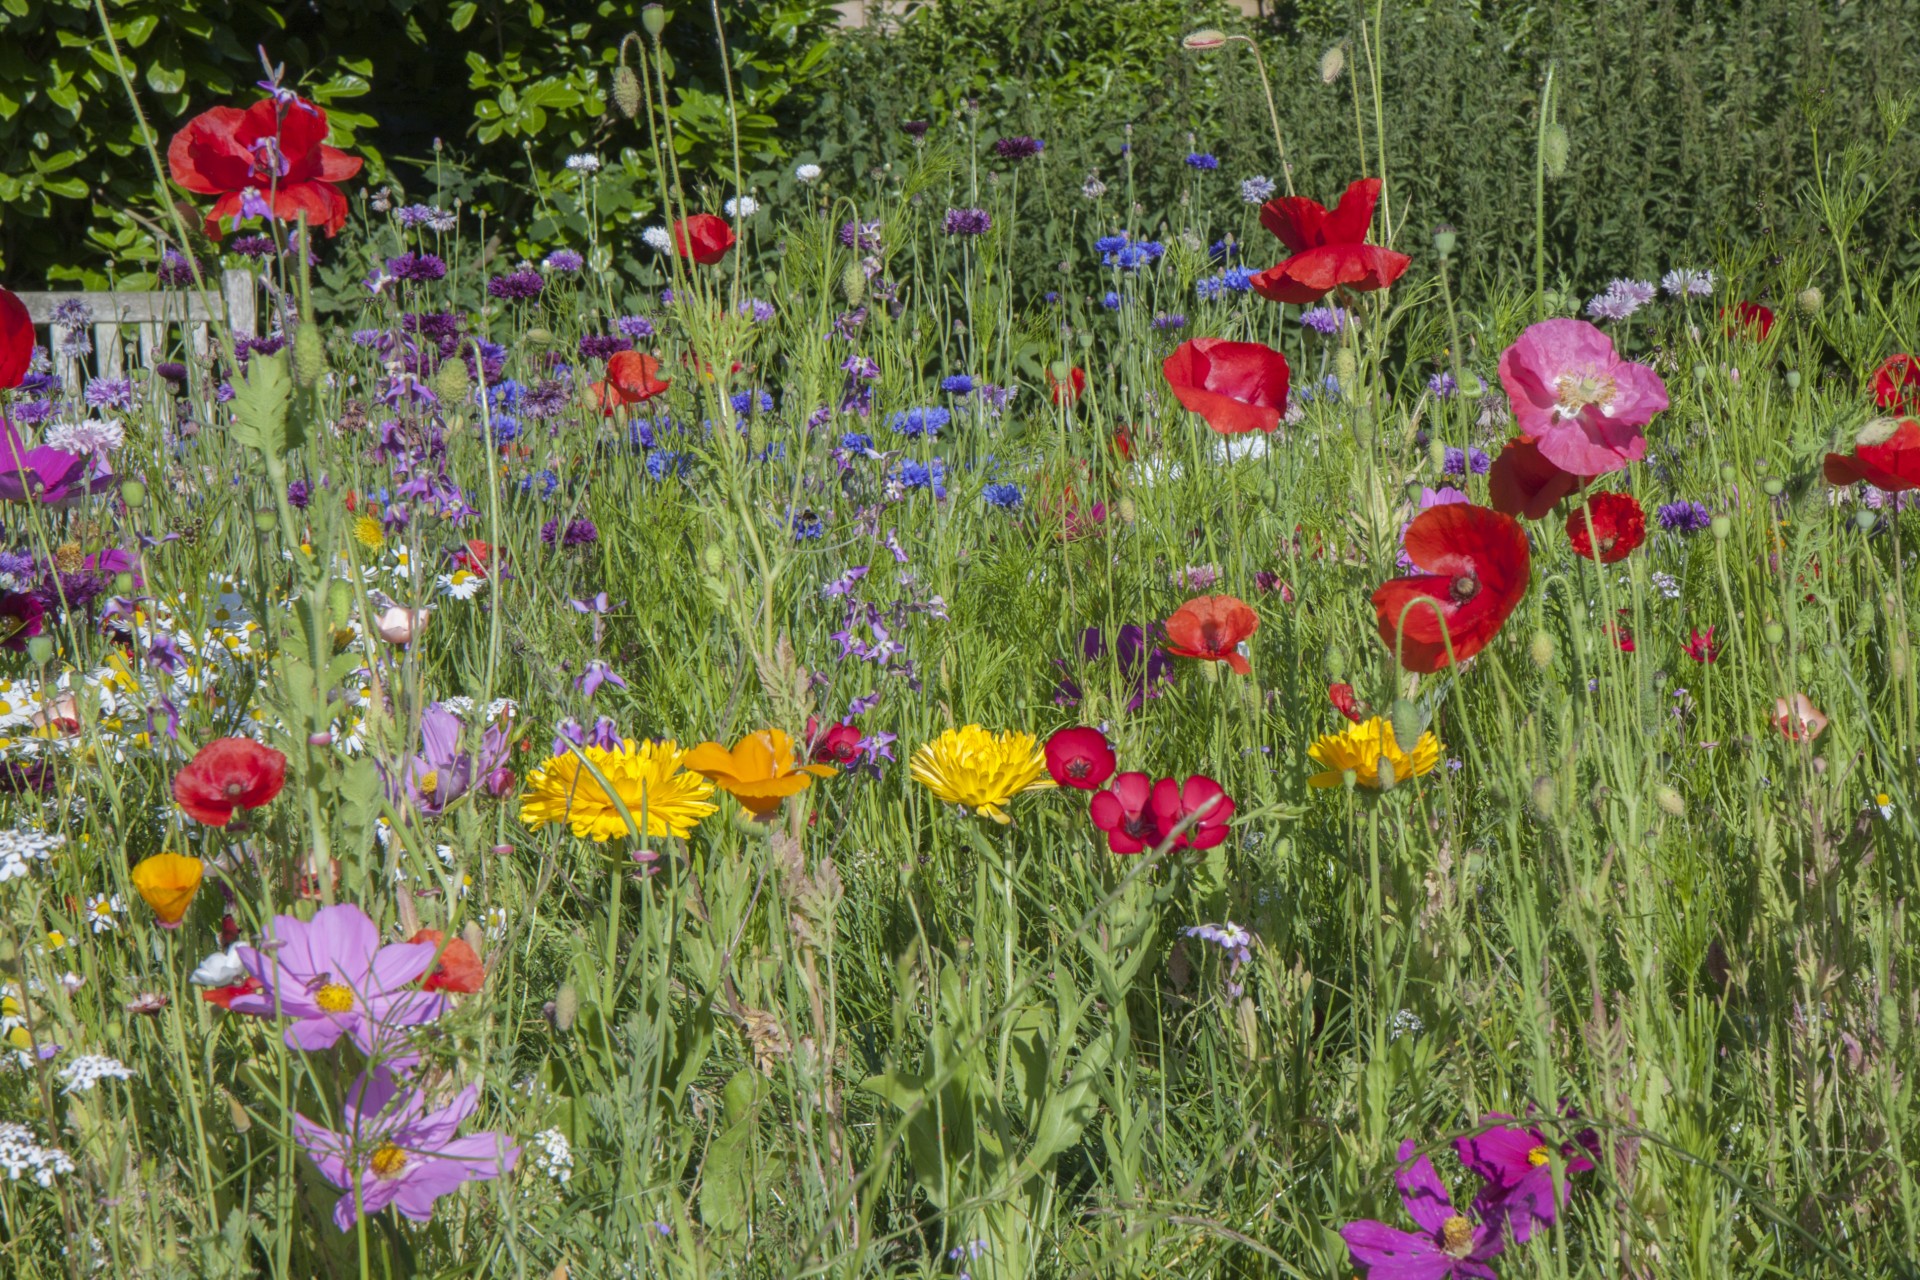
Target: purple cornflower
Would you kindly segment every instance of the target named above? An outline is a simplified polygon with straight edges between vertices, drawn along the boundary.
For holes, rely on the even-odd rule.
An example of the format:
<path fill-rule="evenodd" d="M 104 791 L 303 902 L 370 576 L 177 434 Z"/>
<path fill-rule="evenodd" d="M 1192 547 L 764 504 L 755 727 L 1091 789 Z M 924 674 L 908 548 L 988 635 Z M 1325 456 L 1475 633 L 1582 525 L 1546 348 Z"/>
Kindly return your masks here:
<path fill-rule="evenodd" d="M 623 316 L 616 320 L 614 326 L 622 335 L 630 339 L 637 340 L 653 337 L 655 333 L 655 328 L 651 321 L 642 316 Z"/>
<path fill-rule="evenodd" d="M 1139 710 L 1147 698 L 1160 696 L 1158 686 L 1172 680 L 1173 660 L 1157 643 L 1149 643 L 1147 630 L 1135 624 L 1125 624 L 1118 631 L 1114 651 L 1121 679 L 1132 690 L 1126 707 L 1130 712 Z M 1089 627 L 1082 634 L 1081 651 L 1086 662 L 1095 663 L 1107 657 L 1108 646 L 1101 628 Z M 1077 706 L 1083 696 L 1083 688 L 1070 677 L 1063 677 L 1056 687 L 1053 701 L 1060 706 Z M 1066 662 L 1056 659 L 1056 665 L 1066 670 Z"/>
<path fill-rule="evenodd" d="M 229 251 L 254 259 L 262 259 L 276 254 L 276 247 L 271 237 L 263 234 L 254 233 L 236 238 L 228 247 Z"/>
<path fill-rule="evenodd" d="M 578 252 L 565 248 L 555 250 L 546 257 L 543 264 L 548 270 L 567 274 L 576 273 L 584 268 L 585 260 Z"/>
<path fill-rule="evenodd" d="M 1710 514 L 1703 504 L 1691 501 L 1681 501 L 1662 505 L 1657 509 L 1657 521 L 1664 530 L 1684 535 L 1695 533 L 1707 528 L 1711 522 Z"/>
<path fill-rule="evenodd" d="M 1677 269 L 1671 270 L 1662 277 L 1661 284 L 1670 297 L 1702 297 L 1711 296 L 1714 286 L 1714 274 L 1711 270 Z"/>
<path fill-rule="evenodd" d="M 1585 308 L 1588 317 L 1595 320 L 1618 321 L 1630 318 L 1638 308 L 1630 300 L 1612 293 L 1604 293 L 1591 298 Z"/>
<path fill-rule="evenodd" d="M 761 324 L 772 320 L 775 314 L 775 309 L 772 304 L 758 299 L 742 300 L 738 313 L 749 316 L 754 324 Z"/>
<path fill-rule="evenodd" d="M 1422 1231 L 1405 1232 L 1370 1219 L 1350 1222 L 1340 1231 L 1355 1264 L 1366 1269 L 1370 1280 L 1444 1280 L 1448 1277 L 1469 1277 L 1475 1280 L 1498 1280 L 1489 1263 L 1506 1249 L 1509 1220 L 1514 1221 L 1516 1235 L 1524 1208 L 1515 1205 L 1491 1218 L 1477 1221 L 1455 1210 L 1446 1189 L 1426 1156 L 1416 1156 L 1416 1144 L 1409 1138 L 1398 1150 L 1402 1163 L 1395 1177 L 1407 1212 Z"/>
<path fill-rule="evenodd" d="M 1429 378 L 1427 386 L 1430 392 L 1439 399 L 1449 399 L 1458 393 L 1458 383 L 1450 371 L 1442 371 Z"/>
<path fill-rule="evenodd" d="M 1024 134 L 1000 138 L 993 146 L 997 155 L 1006 160 L 1017 161 L 1032 158 L 1044 150 L 1045 142 Z"/>
<path fill-rule="evenodd" d="M 401 1090 L 399 1081 L 389 1072 L 377 1071 L 359 1076 L 348 1089 L 341 1110 L 341 1131 L 329 1130 L 297 1114 L 294 1119 L 295 1137 L 327 1183 L 346 1192 L 336 1203 L 332 1218 L 342 1232 L 351 1230 L 360 1214 L 375 1214 L 392 1205 L 413 1222 L 430 1222 L 435 1201 L 467 1182 L 500 1178 L 514 1167 L 521 1149 L 501 1134 L 487 1131 L 457 1139 L 454 1132 L 478 1108 L 479 1086 L 467 1085 L 443 1109 L 431 1110 L 424 1090 Z M 431 962 L 434 943 L 408 944 L 424 951 Z"/>
<path fill-rule="evenodd" d="M 530 269 L 521 269 L 513 272 L 494 276 L 487 283 L 486 290 L 489 295 L 496 298 L 515 301 L 528 300 L 539 296 L 544 287 L 544 281 L 538 273 Z"/>
<path fill-rule="evenodd" d="M 417 982 L 432 966 L 437 948 L 433 943 L 380 943 L 378 928 L 358 905 L 342 904 L 318 910 L 310 923 L 283 914 L 273 917 L 263 947 L 240 946 L 236 955 L 242 966 L 262 986 L 258 992 L 235 997 L 229 1007 L 233 1012 L 294 1019 L 283 1034 L 288 1047 L 312 1052 L 331 1048 L 344 1034 L 365 1054 L 391 1054 L 403 1046 L 402 1028 L 436 1020 L 447 1006 L 444 996 L 418 989 Z"/>
<path fill-rule="evenodd" d="M 1540 1129 L 1514 1127 L 1514 1117 L 1492 1112 L 1482 1118 L 1481 1124 L 1493 1126 L 1480 1133 L 1456 1139 L 1455 1146 L 1462 1163 L 1488 1183 L 1475 1199 L 1475 1210 L 1484 1218 L 1511 1216 L 1515 1243 L 1524 1243 L 1538 1228 L 1553 1224 L 1561 1196 L 1556 1194 L 1551 1145 Z M 1596 1165 L 1573 1141 L 1561 1145 L 1560 1152 L 1567 1174 L 1589 1171 Z"/>
<path fill-rule="evenodd" d="M 925 120 L 911 120 L 902 122 L 901 129 L 909 136 L 917 140 L 925 137 L 930 128 L 930 122 Z"/>
<path fill-rule="evenodd" d="M 844 246 L 865 253 L 877 253 L 881 247 L 880 233 L 882 224 L 879 220 L 867 222 L 849 221 L 842 226 L 839 232 L 839 239 Z"/>
<path fill-rule="evenodd" d="M 951 208 L 946 213 L 943 223 L 943 229 L 947 235 L 979 236 L 992 228 L 992 216 L 985 210 L 976 208 Z"/>
<path fill-rule="evenodd" d="M 308 482 L 304 480 L 294 480 L 289 483 L 287 489 L 288 504 L 294 509 L 303 510 L 307 508 L 311 499 L 311 488 Z"/>
<path fill-rule="evenodd" d="M 399 256 L 386 260 L 385 271 L 395 280 L 406 282 L 428 282 L 440 280 L 447 274 L 447 264 L 442 258 L 435 254 L 410 251 Z"/>
<path fill-rule="evenodd" d="M 195 275 L 192 262 L 177 250 L 169 248 L 164 250 L 156 270 L 156 279 L 162 286 L 177 287 L 188 287 L 194 283 Z"/>
<path fill-rule="evenodd" d="M 1302 325 L 1325 336 L 1333 336 L 1340 332 L 1348 322 L 1347 313 L 1340 307 L 1318 306 L 1301 313 L 1298 320 Z"/>
<path fill-rule="evenodd" d="M 582 517 L 570 521 L 561 537 L 561 544 L 566 547 L 580 547 L 594 544 L 598 539 L 597 527 L 591 519 Z"/>
<path fill-rule="evenodd" d="M 944 484 L 945 468 L 943 459 L 935 458 L 925 465 L 909 460 L 902 460 L 896 470 L 894 478 L 903 490 L 925 489 L 930 491 L 936 499 L 944 500 L 947 495 Z"/>
<path fill-rule="evenodd" d="M 1461 476 L 1471 473 L 1477 475 L 1486 474 L 1490 471 L 1491 457 L 1484 451 L 1475 447 L 1465 450 L 1450 446 L 1445 449 L 1443 471 L 1446 475 Z"/>

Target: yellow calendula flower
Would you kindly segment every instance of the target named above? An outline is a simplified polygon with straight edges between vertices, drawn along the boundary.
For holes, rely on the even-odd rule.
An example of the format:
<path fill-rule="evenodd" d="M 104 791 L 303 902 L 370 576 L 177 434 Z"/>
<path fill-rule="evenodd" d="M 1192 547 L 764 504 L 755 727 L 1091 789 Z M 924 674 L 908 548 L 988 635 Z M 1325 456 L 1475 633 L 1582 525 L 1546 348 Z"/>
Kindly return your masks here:
<path fill-rule="evenodd" d="M 911 758 L 910 775 L 943 801 L 955 803 L 1003 824 L 1011 820 L 1003 808 L 1014 795 L 1027 791 L 1048 789 L 1058 785 L 1047 774 L 1044 754 L 1034 735 L 1013 731 L 995 734 L 974 723 L 956 730 L 949 728 L 933 741 L 922 745 Z"/>
<path fill-rule="evenodd" d="M 582 755 L 598 770 L 647 836 L 684 838 L 705 818 L 718 810 L 708 800 L 715 788 L 707 779 L 682 769 L 683 753 L 673 741 L 637 743 L 629 738 L 611 751 L 597 746 L 582 747 Z M 558 823 L 568 824 L 576 837 L 601 842 L 630 832 L 608 792 L 573 753 L 553 757 L 528 777 L 519 817 L 531 829 Z"/>
<path fill-rule="evenodd" d="M 1400 750 L 1389 720 L 1376 716 L 1336 734 L 1320 737 L 1309 749 L 1308 755 L 1325 770 L 1309 778 L 1309 784 L 1317 789 L 1342 786 L 1344 771 L 1353 770 L 1357 786 L 1378 790 L 1381 786 L 1381 760 L 1388 760 L 1396 783 L 1433 771 L 1441 759 L 1442 744 L 1431 731 L 1423 732 L 1410 756 Z"/>
<path fill-rule="evenodd" d="M 131 877 L 134 886 L 164 928 L 176 928 L 199 890 L 205 867 L 200 859 L 168 852 L 146 858 L 132 868 Z"/>
<path fill-rule="evenodd" d="M 354 538 L 362 545 L 371 550 L 379 550 L 385 543 L 385 535 L 379 519 L 370 514 L 362 514 L 355 520 L 352 530 Z"/>

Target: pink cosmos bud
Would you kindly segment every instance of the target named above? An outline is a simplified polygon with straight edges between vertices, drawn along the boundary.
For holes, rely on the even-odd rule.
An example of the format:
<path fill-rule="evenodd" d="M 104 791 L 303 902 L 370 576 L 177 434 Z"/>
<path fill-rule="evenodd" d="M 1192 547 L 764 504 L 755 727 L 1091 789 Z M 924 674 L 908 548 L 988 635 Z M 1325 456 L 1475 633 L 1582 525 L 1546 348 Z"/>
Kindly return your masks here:
<path fill-rule="evenodd" d="M 490 797 L 498 799 L 504 798 L 512 793 L 517 781 L 515 773 L 511 768 L 501 766 L 490 772 L 484 782 L 485 790 Z"/>

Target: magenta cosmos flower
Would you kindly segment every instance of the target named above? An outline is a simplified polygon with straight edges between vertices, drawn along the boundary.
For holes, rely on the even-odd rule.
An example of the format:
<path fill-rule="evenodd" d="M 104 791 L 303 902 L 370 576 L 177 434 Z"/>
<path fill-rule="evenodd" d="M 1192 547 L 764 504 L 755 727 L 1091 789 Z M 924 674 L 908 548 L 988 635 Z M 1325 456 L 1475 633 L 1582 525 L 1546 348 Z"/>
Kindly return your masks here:
<path fill-rule="evenodd" d="M 1368 1280 L 1441 1280 L 1445 1277 L 1469 1277 L 1475 1280 L 1498 1280 L 1489 1263 L 1507 1246 L 1509 1217 L 1505 1207 L 1476 1221 L 1454 1207 L 1446 1189 L 1426 1156 L 1415 1157 L 1416 1144 L 1408 1139 L 1399 1148 L 1400 1167 L 1395 1176 L 1407 1213 L 1422 1230 L 1406 1232 L 1369 1219 L 1348 1223 L 1340 1232 L 1356 1265 L 1366 1268 Z M 1512 1208 L 1515 1217 L 1525 1210 Z"/>
<path fill-rule="evenodd" d="M 364 1053 L 392 1055 L 403 1046 L 401 1028 L 436 1020 L 445 1009 L 445 997 L 420 990 L 416 985 L 432 966 L 437 948 L 433 943 L 392 943 L 381 947 L 377 927 L 358 905 L 343 904 L 321 909 L 309 923 L 284 915 L 275 915 L 262 948 L 240 947 L 236 956 L 245 970 L 262 985 L 258 992 L 235 998 L 229 1008 L 234 1012 L 294 1019 L 284 1034 L 289 1047 L 309 1051 L 326 1050 L 347 1034 Z"/>
<path fill-rule="evenodd" d="M 395 1078 L 384 1071 L 361 1076 L 350 1086 L 342 1110 L 342 1129 L 336 1133 L 297 1115 L 293 1118 L 296 1138 L 328 1183 L 346 1192 L 336 1204 L 332 1218 L 342 1231 L 351 1230 L 360 1211 L 370 1215 L 392 1206 L 417 1223 L 430 1221 L 435 1201 L 466 1182 L 495 1179 L 513 1169 L 520 1151 L 501 1134 L 487 1131 L 456 1139 L 455 1130 L 478 1107 L 478 1086 L 468 1085 L 446 1107 L 429 1111 L 426 1093 L 415 1088 L 401 1092 Z"/>
<path fill-rule="evenodd" d="M 1558 1206 L 1552 1166 L 1552 1148 L 1546 1136 L 1536 1127 L 1516 1127 L 1513 1117 L 1494 1112 L 1482 1118 L 1490 1127 L 1481 1133 L 1456 1139 L 1456 1149 L 1462 1162 L 1488 1184 L 1475 1199 L 1475 1208 L 1485 1217 L 1511 1216 L 1515 1242 L 1524 1243 L 1538 1226 L 1548 1226 L 1554 1222 Z M 1568 1174 L 1591 1170 L 1595 1164 L 1572 1142 L 1561 1145 L 1561 1154 Z"/>
<path fill-rule="evenodd" d="M 1579 319 L 1556 318 L 1529 326 L 1501 356 L 1498 369 L 1522 434 L 1535 440 L 1541 454 L 1562 471 L 1587 478 L 1618 470 L 1644 456 L 1647 444 L 1641 428 L 1669 404 L 1664 383 L 1651 368 L 1619 358 L 1610 339 L 1596 327 Z"/>

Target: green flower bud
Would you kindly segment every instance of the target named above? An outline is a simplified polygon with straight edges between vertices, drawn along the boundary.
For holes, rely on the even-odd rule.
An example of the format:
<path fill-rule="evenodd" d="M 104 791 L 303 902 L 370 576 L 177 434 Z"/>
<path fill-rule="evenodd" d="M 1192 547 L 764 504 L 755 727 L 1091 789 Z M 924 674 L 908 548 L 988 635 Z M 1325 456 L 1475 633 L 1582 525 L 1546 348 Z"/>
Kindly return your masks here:
<path fill-rule="evenodd" d="M 1737 471 L 1734 465 L 1730 463 L 1723 463 L 1720 469 L 1720 475 L 1723 482 L 1732 483 L 1737 479 Z"/>
<path fill-rule="evenodd" d="M 858 306 L 865 297 L 867 280 L 864 269 L 856 262 L 848 265 L 843 272 L 841 281 L 842 289 L 850 306 Z"/>
<path fill-rule="evenodd" d="M 1439 437 L 1435 436 L 1430 439 L 1428 451 L 1430 465 L 1437 472 L 1444 471 L 1446 452 L 1446 447 Z"/>
<path fill-rule="evenodd" d="M 1551 665 L 1555 655 L 1555 642 L 1552 636 L 1545 631 L 1535 631 L 1529 646 L 1529 656 L 1537 668 L 1544 670 Z"/>
<path fill-rule="evenodd" d="M 649 36 L 658 41 L 671 15 L 658 4 L 646 4 L 641 11 L 641 20 L 643 28 Z"/>
<path fill-rule="evenodd" d="M 578 994 L 571 982 L 562 984 L 558 991 L 554 1002 L 553 1015 L 553 1025 L 562 1032 L 571 1030 L 577 1017 L 579 1005 Z"/>
<path fill-rule="evenodd" d="M 1320 77 L 1324 85 L 1331 85 L 1337 81 L 1343 72 L 1345 64 L 1344 46 L 1336 44 L 1325 51 L 1320 59 L 1319 68 Z"/>
<path fill-rule="evenodd" d="M 1324 669 L 1329 680 L 1336 683 L 1344 681 L 1346 656 L 1338 645 L 1332 645 L 1327 649 L 1324 662 Z"/>
<path fill-rule="evenodd" d="M 1764 624 L 1762 631 L 1763 637 L 1769 645 L 1777 645 L 1781 643 L 1785 636 L 1784 627 L 1777 621 L 1769 621 Z"/>
<path fill-rule="evenodd" d="M 1790 390 L 1798 390 L 1801 384 L 1802 378 L 1798 370 L 1788 370 L 1785 376 L 1786 383 Z"/>
<path fill-rule="evenodd" d="M 130 508 L 137 508 L 143 506 L 147 498 L 147 486 L 140 480 L 125 480 L 120 487 L 120 492 L 123 502 Z"/>
<path fill-rule="evenodd" d="M 44 635 L 32 637 L 28 640 L 26 650 L 29 659 L 35 666 L 45 666 L 54 656 L 54 643 L 51 637 Z"/>
<path fill-rule="evenodd" d="M 1390 719 L 1396 743 L 1403 754 L 1411 756 L 1427 727 L 1428 718 L 1419 706 L 1407 698 L 1397 698 L 1392 705 Z"/>
<path fill-rule="evenodd" d="M 296 330 L 293 339 L 292 370 L 295 381 L 302 386 L 313 386 L 322 381 L 328 370 L 324 342 L 316 325 L 310 321 L 303 321 Z"/>
<path fill-rule="evenodd" d="M 1386 756 L 1382 755 L 1378 763 L 1377 769 L 1380 791 L 1391 791 L 1396 787 L 1399 780 L 1391 758 Z"/>
<path fill-rule="evenodd" d="M 1357 361 L 1351 349 L 1342 348 L 1336 355 L 1334 363 L 1336 377 L 1338 378 L 1343 394 L 1351 394 L 1351 385 L 1357 374 Z"/>
<path fill-rule="evenodd" d="M 1661 810 L 1674 817 L 1683 817 L 1686 811 L 1685 801 L 1678 791 L 1666 786 L 1657 787 L 1654 793 L 1655 802 Z"/>
<path fill-rule="evenodd" d="M 619 111 L 629 120 L 635 119 L 642 105 L 642 90 L 636 73 L 623 62 L 615 70 L 612 78 L 611 95 Z"/>
<path fill-rule="evenodd" d="M 1710 523 L 1710 530 L 1716 540 L 1724 540 L 1730 536 L 1731 530 L 1731 521 L 1729 517 L 1723 514 L 1712 516 Z"/>
<path fill-rule="evenodd" d="M 1570 153 L 1570 141 L 1566 130 L 1557 120 L 1548 123 L 1542 134 L 1541 143 L 1541 155 L 1548 176 L 1558 179 L 1566 174 Z"/>
<path fill-rule="evenodd" d="M 1229 38 L 1223 31 L 1211 28 L 1203 28 L 1191 32 L 1182 39 L 1182 47 L 1191 51 L 1205 51 L 1223 47 Z"/>
<path fill-rule="evenodd" d="M 1803 312 L 1809 315 L 1817 315 L 1823 307 L 1824 298 L 1821 290 L 1815 286 L 1810 286 L 1796 294 L 1796 301 Z"/>

